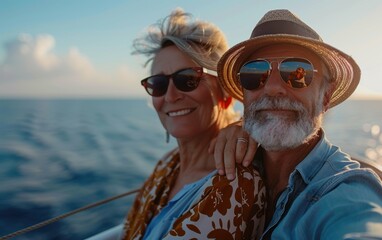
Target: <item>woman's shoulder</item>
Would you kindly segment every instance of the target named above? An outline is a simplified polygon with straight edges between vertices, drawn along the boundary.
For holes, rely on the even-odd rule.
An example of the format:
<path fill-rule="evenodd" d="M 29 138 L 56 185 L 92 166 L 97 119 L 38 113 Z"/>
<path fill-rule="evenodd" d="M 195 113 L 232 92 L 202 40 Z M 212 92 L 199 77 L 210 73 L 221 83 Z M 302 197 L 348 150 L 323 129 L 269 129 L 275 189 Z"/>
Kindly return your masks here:
<path fill-rule="evenodd" d="M 177 147 L 169 151 L 165 154 L 162 156 L 162 160 L 164 161 L 169 160 L 171 160 L 174 156 L 179 154 L 179 148 Z"/>
<path fill-rule="evenodd" d="M 157 163 L 156 168 L 161 168 L 166 167 L 169 165 L 177 164 L 179 161 L 179 148 L 175 148 L 169 151 L 161 157 Z"/>
<path fill-rule="evenodd" d="M 259 179 L 261 178 L 260 173 L 252 164 L 247 167 L 245 167 L 241 164 L 236 163 L 236 178 L 259 178 Z"/>
<path fill-rule="evenodd" d="M 262 183 L 262 179 L 259 172 L 251 165 L 247 167 L 245 167 L 240 164 L 236 164 L 235 180 L 228 180 L 225 175 L 219 175 L 217 172 L 213 177 L 213 181 L 217 182 L 221 182 L 223 183 L 232 185 L 233 184 L 242 184 L 244 180 L 246 183 L 247 181 L 256 182 L 261 181 Z"/>
<path fill-rule="evenodd" d="M 262 194 L 265 193 L 265 186 L 263 181 L 259 173 L 253 166 L 245 167 L 240 164 L 237 164 L 236 169 L 236 177 L 232 180 L 228 180 L 225 175 L 220 175 L 217 173 L 211 177 L 211 179 L 206 183 L 206 187 L 203 195 L 213 194 L 213 192 L 219 192 L 230 191 L 228 192 L 238 191 L 254 194 L 258 193 Z"/>

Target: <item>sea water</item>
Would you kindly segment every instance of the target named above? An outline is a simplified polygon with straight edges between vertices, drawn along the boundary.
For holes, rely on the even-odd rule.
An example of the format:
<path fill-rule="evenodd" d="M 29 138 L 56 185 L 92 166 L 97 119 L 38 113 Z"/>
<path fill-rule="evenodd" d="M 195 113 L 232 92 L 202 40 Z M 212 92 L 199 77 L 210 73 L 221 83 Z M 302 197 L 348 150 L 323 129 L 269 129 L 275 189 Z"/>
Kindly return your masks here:
<path fill-rule="evenodd" d="M 0 236 L 4 235 L 59 215 L 88 204 L 138 188 L 152 171 L 157 159 L 176 145 L 173 138 L 166 144 L 165 133 L 154 111 L 146 99 L 136 100 L 0 100 Z M 324 123 L 325 131 L 329 140 L 351 154 L 358 157 L 367 157 L 375 161 L 382 162 L 382 112 L 379 107 L 382 101 L 362 101 L 350 100 L 328 111 Z M 83 239 L 121 223 L 129 208 L 134 196 L 129 196 L 76 215 L 15 238 L 16 239 Z M 237 109 L 241 111 L 242 107 L 237 105 Z"/>

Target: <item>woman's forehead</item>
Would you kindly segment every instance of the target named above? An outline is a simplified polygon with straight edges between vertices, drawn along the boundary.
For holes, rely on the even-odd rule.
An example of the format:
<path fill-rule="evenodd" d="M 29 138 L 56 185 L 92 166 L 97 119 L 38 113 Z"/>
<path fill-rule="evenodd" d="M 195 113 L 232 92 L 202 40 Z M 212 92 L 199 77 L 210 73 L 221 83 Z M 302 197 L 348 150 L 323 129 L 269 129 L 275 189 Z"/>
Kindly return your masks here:
<path fill-rule="evenodd" d="M 155 56 L 152 63 L 151 72 L 153 74 L 170 74 L 184 68 L 193 67 L 198 66 L 189 56 L 174 45 L 171 45 L 161 49 Z"/>

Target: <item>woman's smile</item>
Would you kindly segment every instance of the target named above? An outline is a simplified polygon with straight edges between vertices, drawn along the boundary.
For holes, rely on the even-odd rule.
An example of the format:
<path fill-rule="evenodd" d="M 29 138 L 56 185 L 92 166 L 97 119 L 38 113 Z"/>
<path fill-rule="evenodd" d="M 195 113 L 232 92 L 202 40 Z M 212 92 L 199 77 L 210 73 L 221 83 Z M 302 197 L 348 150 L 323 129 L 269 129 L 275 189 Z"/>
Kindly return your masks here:
<path fill-rule="evenodd" d="M 173 111 L 167 112 L 166 114 L 171 117 L 174 117 L 187 115 L 194 111 L 197 108 L 187 108 L 189 109 L 184 109 Z"/>

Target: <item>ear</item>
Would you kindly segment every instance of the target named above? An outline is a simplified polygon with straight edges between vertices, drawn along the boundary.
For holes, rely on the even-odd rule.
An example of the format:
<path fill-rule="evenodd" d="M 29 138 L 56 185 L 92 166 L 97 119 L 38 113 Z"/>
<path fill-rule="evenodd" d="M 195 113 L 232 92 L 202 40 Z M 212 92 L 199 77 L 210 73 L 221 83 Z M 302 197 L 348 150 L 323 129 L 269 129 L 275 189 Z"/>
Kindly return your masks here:
<path fill-rule="evenodd" d="M 221 108 L 226 109 L 229 107 L 232 102 L 232 97 L 230 96 L 227 97 L 219 101 L 219 106 L 220 104 Z"/>
<path fill-rule="evenodd" d="M 324 95 L 323 102 L 323 109 L 325 113 L 329 108 L 330 101 L 335 88 L 335 84 L 331 83 Z"/>

